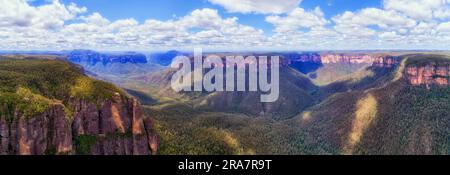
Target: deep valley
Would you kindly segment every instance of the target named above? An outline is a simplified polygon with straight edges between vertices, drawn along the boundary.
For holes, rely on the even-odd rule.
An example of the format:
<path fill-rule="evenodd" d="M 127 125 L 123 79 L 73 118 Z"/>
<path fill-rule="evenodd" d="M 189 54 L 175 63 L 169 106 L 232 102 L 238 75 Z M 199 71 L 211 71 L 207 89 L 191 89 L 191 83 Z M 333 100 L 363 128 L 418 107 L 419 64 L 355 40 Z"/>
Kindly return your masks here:
<path fill-rule="evenodd" d="M 0 56 L 0 140 L 0 154 L 121 154 L 220 155 L 284 154 L 288 155 L 369 154 L 450 154 L 450 57 L 448 53 L 364 52 L 329 52 L 211 53 L 205 54 L 279 55 L 282 61 L 280 65 L 280 98 L 275 102 L 262 104 L 259 100 L 260 92 L 174 92 L 169 85 L 175 70 L 167 67 L 175 56 L 182 54 L 191 58 L 193 54 L 174 51 L 148 55 L 131 52 L 110 54 L 84 50 L 77 50 L 51 55 L 16 54 Z"/>

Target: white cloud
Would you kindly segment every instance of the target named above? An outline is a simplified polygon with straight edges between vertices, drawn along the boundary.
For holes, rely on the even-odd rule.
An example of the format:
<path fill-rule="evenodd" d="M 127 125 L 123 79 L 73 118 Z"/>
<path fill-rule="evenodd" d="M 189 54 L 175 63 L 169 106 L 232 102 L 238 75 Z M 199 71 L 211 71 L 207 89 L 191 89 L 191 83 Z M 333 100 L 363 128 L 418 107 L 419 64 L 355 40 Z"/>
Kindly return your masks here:
<path fill-rule="evenodd" d="M 341 33 L 343 38 L 349 38 L 347 37 L 353 38 L 357 38 L 370 37 L 376 34 L 376 31 L 372 29 L 369 28 L 356 25 L 355 26 L 347 25 L 338 25 L 334 26 L 334 28 L 337 32 Z"/>
<path fill-rule="evenodd" d="M 393 31 L 391 32 L 384 32 L 379 35 L 379 36 L 381 39 L 385 39 L 392 40 L 401 38 L 401 36 L 396 33 L 398 32 Z"/>
<path fill-rule="evenodd" d="M 353 49 L 420 49 L 424 48 L 439 49 L 449 49 L 450 37 L 450 26 L 448 5 L 449 0 L 430 1 L 418 0 L 399 0 L 395 2 L 390 0 L 385 0 L 383 8 L 366 8 L 353 11 L 348 11 L 328 19 L 320 8 L 306 10 L 298 6 L 299 1 L 288 1 L 294 4 L 291 9 L 278 1 L 260 1 L 256 6 L 254 1 L 247 0 L 231 3 L 241 7 L 227 7 L 222 4 L 227 10 L 245 13 L 263 13 L 268 14 L 265 20 L 274 26 L 273 34 L 269 34 L 257 28 L 239 23 L 239 19 L 235 17 L 222 17 L 217 10 L 207 8 L 195 10 L 183 16 L 164 21 L 152 19 L 140 22 L 132 18 L 128 19 L 110 20 L 95 12 L 88 12 L 85 7 L 79 7 L 74 4 L 64 4 L 56 0 L 52 1 L 40 6 L 31 6 L 27 0 L 0 0 L 0 49 L 27 50 L 35 49 L 56 50 L 83 48 L 105 50 L 137 50 L 160 49 L 190 49 L 196 47 L 203 47 L 207 49 L 241 50 L 266 49 L 314 50 Z M 411 9 L 401 7 L 410 5 Z M 415 6 L 423 2 L 423 6 Z M 217 3 L 226 1 L 215 0 Z"/>
<path fill-rule="evenodd" d="M 321 15 L 320 11 L 316 10 L 316 13 L 298 8 L 286 15 L 272 15 L 267 17 L 266 21 L 273 24 L 275 28 L 275 34 L 269 38 L 273 45 L 284 47 L 288 45 L 292 47 L 305 48 L 313 47 L 312 50 L 321 49 L 329 50 L 336 49 L 428 49 L 449 49 L 450 38 L 448 35 L 450 32 L 450 25 L 448 21 L 450 15 L 449 0 L 384 0 L 383 8 L 365 8 L 354 11 L 347 11 L 332 17 L 330 22 Z"/>
<path fill-rule="evenodd" d="M 207 8 L 194 10 L 186 16 L 165 21 L 148 19 L 142 24 L 134 19 L 123 19 L 112 21 L 105 18 L 99 13 L 86 14 L 87 8 L 79 8 L 75 4 L 65 5 L 56 0 L 48 4 L 36 7 L 30 6 L 26 0 L 0 0 L 0 32 L 0 49 L 49 49 L 53 50 L 64 49 L 86 48 L 90 49 L 133 50 L 164 48 L 172 49 L 176 48 L 201 46 L 214 48 L 219 47 L 225 48 L 249 46 L 264 40 L 264 31 L 247 26 L 238 23 L 238 19 L 234 17 L 228 18 L 222 18 L 216 10 Z"/>
<path fill-rule="evenodd" d="M 437 26 L 437 31 L 445 33 L 448 32 L 446 33 L 450 33 L 450 22 L 444 22 L 446 23 L 442 23 Z"/>
<path fill-rule="evenodd" d="M 368 26 L 375 26 L 386 29 L 388 28 L 411 27 L 416 26 L 416 21 L 408 18 L 396 12 L 392 11 L 388 11 L 375 8 L 367 8 L 355 13 L 346 11 L 344 14 L 333 17 L 333 21 L 338 25 L 357 26 L 365 27 Z"/>
<path fill-rule="evenodd" d="M 71 4 L 68 6 L 61 4 L 58 0 L 54 0 L 51 4 L 35 7 L 30 6 L 26 0 L 0 0 L 0 26 L 17 27 L 31 27 L 43 29 L 55 29 L 63 26 L 65 21 L 72 19 L 78 14 L 86 12 L 86 8 L 78 8 L 75 4 Z"/>
<path fill-rule="evenodd" d="M 434 33 L 436 28 L 436 24 L 434 23 L 420 22 L 419 24 L 410 30 L 411 34 L 417 34 L 415 35 L 426 34 L 430 34 Z"/>
<path fill-rule="evenodd" d="M 384 8 L 387 10 L 392 10 L 400 12 L 416 20 L 423 20 L 421 21 L 431 20 L 434 18 L 439 18 L 444 19 L 450 17 L 450 0 L 384 0 Z"/>
<path fill-rule="evenodd" d="M 85 16 L 79 17 L 87 23 L 90 24 L 94 24 L 102 26 L 107 25 L 111 22 L 110 21 L 102 16 L 100 15 L 102 14 L 100 14 L 96 12 L 97 13 L 92 13 L 94 14 L 87 16 Z"/>
<path fill-rule="evenodd" d="M 301 28 L 307 28 L 320 27 L 326 25 L 328 21 L 324 18 L 324 15 L 320 8 L 316 7 L 314 11 L 308 12 L 301 8 L 297 8 L 292 11 L 285 16 L 277 16 L 273 15 L 266 18 L 266 21 L 272 24 L 276 27 L 276 31 L 279 32 L 287 32 L 296 31 Z"/>
<path fill-rule="evenodd" d="M 218 14 L 217 10 L 209 9 L 198 9 L 196 10 L 195 10 L 190 14 L 184 17 L 177 22 L 180 26 L 191 28 L 196 27 L 204 29 L 219 29 L 225 23 L 234 23 L 238 19 L 236 18 L 222 19 L 220 15 Z"/>
<path fill-rule="evenodd" d="M 224 7 L 227 11 L 231 12 L 248 13 L 274 14 L 278 14 L 285 13 L 289 12 L 296 8 L 300 4 L 301 0 L 207 0 L 214 4 L 220 5 Z"/>

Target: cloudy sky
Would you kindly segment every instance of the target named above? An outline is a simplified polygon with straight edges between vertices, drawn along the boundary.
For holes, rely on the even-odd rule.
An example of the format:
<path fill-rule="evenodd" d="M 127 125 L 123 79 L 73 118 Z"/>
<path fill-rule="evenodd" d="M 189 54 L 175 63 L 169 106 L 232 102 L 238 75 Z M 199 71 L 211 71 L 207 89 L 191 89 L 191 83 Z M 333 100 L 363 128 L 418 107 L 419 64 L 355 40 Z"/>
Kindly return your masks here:
<path fill-rule="evenodd" d="M 0 50 L 57 50 L 80 49 L 111 50 L 166 50 L 170 49 L 189 50 L 193 48 L 201 47 L 206 50 L 348 50 L 385 49 L 427 49 L 450 50 L 450 0 L 280 0 L 0 0 Z"/>

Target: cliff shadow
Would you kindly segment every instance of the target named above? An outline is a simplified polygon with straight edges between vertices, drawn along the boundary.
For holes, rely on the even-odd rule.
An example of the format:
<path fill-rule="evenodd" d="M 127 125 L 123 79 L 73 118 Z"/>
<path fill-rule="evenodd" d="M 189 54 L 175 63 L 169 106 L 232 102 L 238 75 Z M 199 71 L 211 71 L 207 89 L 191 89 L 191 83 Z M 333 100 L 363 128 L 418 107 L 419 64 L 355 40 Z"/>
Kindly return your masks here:
<path fill-rule="evenodd" d="M 366 68 L 359 74 L 331 84 L 324 86 L 320 87 L 318 91 L 312 95 L 316 96 L 315 97 L 321 101 L 325 99 L 331 95 L 338 93 L 353 91 L 357 91 L 364 90 L 376 87 L 379 87 L 388 83 L 391 78 L 391 74 L 395 72 L 396 68 L 388 68 L 372 66 Z"/>
<path fill-rule="evenodd" d="M 312 73 L 319 69 L 319 68 L 323 67 L 323 65 L 322 63 L 308 62 L 293 62 L 293 63 L 289 65 L 289 66 L 298 71 L 306 75 L 310 73 Z M 310 78 L 314 78 L 314 75 L 313 77 Z"/>
<path fill-rule="evenodd" d="M 154 99 L 145 93 L 140 91 L 129 89 L 125 89 L 126 92 L 130 95 L 136 98 L 140 101 L 142 105 L 153 105 L 157 103 L 157 100 Z"/>

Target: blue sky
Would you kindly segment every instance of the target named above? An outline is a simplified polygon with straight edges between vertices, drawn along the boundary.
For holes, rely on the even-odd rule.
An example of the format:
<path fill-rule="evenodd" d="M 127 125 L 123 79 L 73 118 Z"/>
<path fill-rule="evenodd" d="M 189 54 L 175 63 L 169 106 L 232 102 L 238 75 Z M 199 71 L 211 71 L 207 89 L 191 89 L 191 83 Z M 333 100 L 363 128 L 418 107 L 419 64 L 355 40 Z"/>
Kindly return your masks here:
<path fill-rule="evenodd" d="M 213 50 L 368 50 L 391 49 L 429 49 L 450 50 L 450 0 L 278 0 L 81 0 L 0 0 L 0 49 L 5 50 L 11 49 L 15 50 L 20 49 L 57 50 L 79 48 L 107 50 L 191 49 L 197 47 Z"/>
<path fill-rule="evenodd" d="M 253 26 L 262 29 L 267 32 L 272 32 L 274 26 L 264 20 L 266 15 L 258 14 L 227 13 L 225 9 L 219 5 L 212 4 L 206 0 L 125 0 L 61 0 L 62 3 L 68 4 L 73 2 L 80 6 L 87 7 L 90 12 L 99 12 L 103 16 L 111 20 L 116 20 L 120 19 L 133 18 L 141 22 L 150 19 L 167 20 L 171 19 L 175 16 L 183 16 L 196 9 L 207 8 L 213 8 L 219 10 L 219 13 L 224 17 L 229 17 L 233 16 L 238 17 L 240 23 Z M 359 1 L 351 0 L 303 0 L 299 6 L 305 9 L 311 10 L 318 6 L 324 11 L 325 17 L 330 18 L 346 11 L 353 11 L 368 7 L 380 7 L 382 3 L 380 0 L 363 0 Z M 37 0 L 32 3 L 38 5 L 45 4 L 47 0 Z"/>

